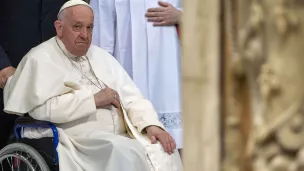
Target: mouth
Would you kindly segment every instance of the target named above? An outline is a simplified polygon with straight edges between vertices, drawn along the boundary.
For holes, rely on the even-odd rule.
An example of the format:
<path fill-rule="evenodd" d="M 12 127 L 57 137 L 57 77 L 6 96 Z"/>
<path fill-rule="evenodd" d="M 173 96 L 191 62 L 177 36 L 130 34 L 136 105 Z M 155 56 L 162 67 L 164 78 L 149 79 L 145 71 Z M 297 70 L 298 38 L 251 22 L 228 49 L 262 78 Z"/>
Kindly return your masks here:
<path fill-rule="evenodd" d="M 76 44 L 89 44 L 86 42 L 76 42 Z"/>
<path fill-rule="evenodd" d="M 84 48 L 88 47 L 88 43 L 86 42 L 79 42 L 75 43 L 75 46 L 84 47 Z"/>

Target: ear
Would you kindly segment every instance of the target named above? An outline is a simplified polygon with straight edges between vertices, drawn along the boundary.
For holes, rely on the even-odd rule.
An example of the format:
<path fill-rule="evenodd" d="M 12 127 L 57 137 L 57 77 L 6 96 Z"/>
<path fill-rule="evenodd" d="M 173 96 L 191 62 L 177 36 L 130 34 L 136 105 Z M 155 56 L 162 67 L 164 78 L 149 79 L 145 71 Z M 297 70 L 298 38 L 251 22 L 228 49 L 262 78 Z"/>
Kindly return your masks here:
<path fill-rule="evenodd" d="M 61 38 L 63 34 L 63 22 L 58 20 L 56 20 L 54 24 L 55 28 L 56 28 L 56 32 L 58 37 Z"/>

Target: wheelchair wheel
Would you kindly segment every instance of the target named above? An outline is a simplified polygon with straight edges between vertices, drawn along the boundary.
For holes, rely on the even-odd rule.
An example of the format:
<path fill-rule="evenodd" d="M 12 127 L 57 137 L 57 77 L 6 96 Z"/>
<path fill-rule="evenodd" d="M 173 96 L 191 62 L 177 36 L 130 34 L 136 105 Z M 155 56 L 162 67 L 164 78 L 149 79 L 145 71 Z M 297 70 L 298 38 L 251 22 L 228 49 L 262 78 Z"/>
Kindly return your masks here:
<path fill-rule="evenodd" d="M 28 145 L 20 143 L 14 143 L 5 147 L 1 150 L 0 151 L 0 171 L 50 171 L 49 167 L 48 166 L 42 156 L 32 147 Z"/>

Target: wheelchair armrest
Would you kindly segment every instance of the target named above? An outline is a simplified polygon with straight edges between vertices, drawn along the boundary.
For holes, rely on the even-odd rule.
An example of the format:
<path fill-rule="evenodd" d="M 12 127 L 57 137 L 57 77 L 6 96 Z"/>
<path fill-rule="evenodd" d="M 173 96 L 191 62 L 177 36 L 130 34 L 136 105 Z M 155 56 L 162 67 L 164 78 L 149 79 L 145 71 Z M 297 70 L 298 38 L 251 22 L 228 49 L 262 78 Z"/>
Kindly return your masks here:
<path fill-rule="evenodd" d="M 44 121 L 40 121 L 28 116 L 24 116 L 26 117 L 20 117 L 16 119 L 15 124 L 18 125 L 37 125 L 46 126 L 50 124 L 50 122 Z"/>
<path fill-rule="evenodd" d="M 15 124 L 14 130 L 15 136 L 17 140 L 21 139 L 20 130 L 23 128 L 29 127 L 29 128 L 33 127 L 43 128 L 49 128 L 52 130 L 53 134 L 53 141 L 55 149 L 56 155 L 56 163 L 57 165 L 59 161 L 58 159 L 58 155 L 56 150 L 58 146 L 59 142 L 59 138 L 58 131 L 55 125 L 50 122 L 46 121 L 42 121 L 36 120 L 28 116 L 24 116 L 26 117 L 20 117 L 16 119 Z"/>
<path fill-rule="evenodd" d="M 20 117 L 16 119 L 14 129 L 15 135 L 17 139 L 17 140 L 21 137 L 20 134 L 20 130 L 24 128 L 50 128 L 52 130 L 54 138 L 58 139 L 58 132 L 56 126 L 50 122 L 46 121 L 42 121 L 33 119 L 33 118 L 26 116 L 24 117 Z"/>
<path fill-rule="evenodd" d="M 18 125 L 32 125 L 45 126 L 49 126 L 50 122 L 44 121 L 42 121 L 36 120 L 31 117 L 20 117 L 16 119 L 15 124 Z"/>

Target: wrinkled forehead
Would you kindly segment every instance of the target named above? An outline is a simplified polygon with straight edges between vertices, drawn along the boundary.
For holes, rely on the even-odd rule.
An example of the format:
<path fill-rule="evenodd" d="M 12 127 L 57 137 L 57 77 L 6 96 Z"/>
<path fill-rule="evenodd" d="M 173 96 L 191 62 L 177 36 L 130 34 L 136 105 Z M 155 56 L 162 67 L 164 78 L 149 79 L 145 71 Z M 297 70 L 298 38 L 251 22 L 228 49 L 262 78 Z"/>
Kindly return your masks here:
<path fill-rule="evenodd" d="M 94 18 L 94 15 L 92 9 L 87 6 L 83 5 L 79 5 L 71 7 L 70 7 L 66 9 L 68 14 L 69 19 L 74 20 L 72 21 L 83 22 L 93 22 Z"/>
<path fill-rule="evenodd" d="M 94 14 L 93 15 L 93 10 L 89 7 L 85 5 L 77 5 L 75 6 L 74 6 L 67 8 L 69 10 L 71 14 L 75 15 L 77 14 L 82 15 L 86 15 L 93 16 Z"/>

